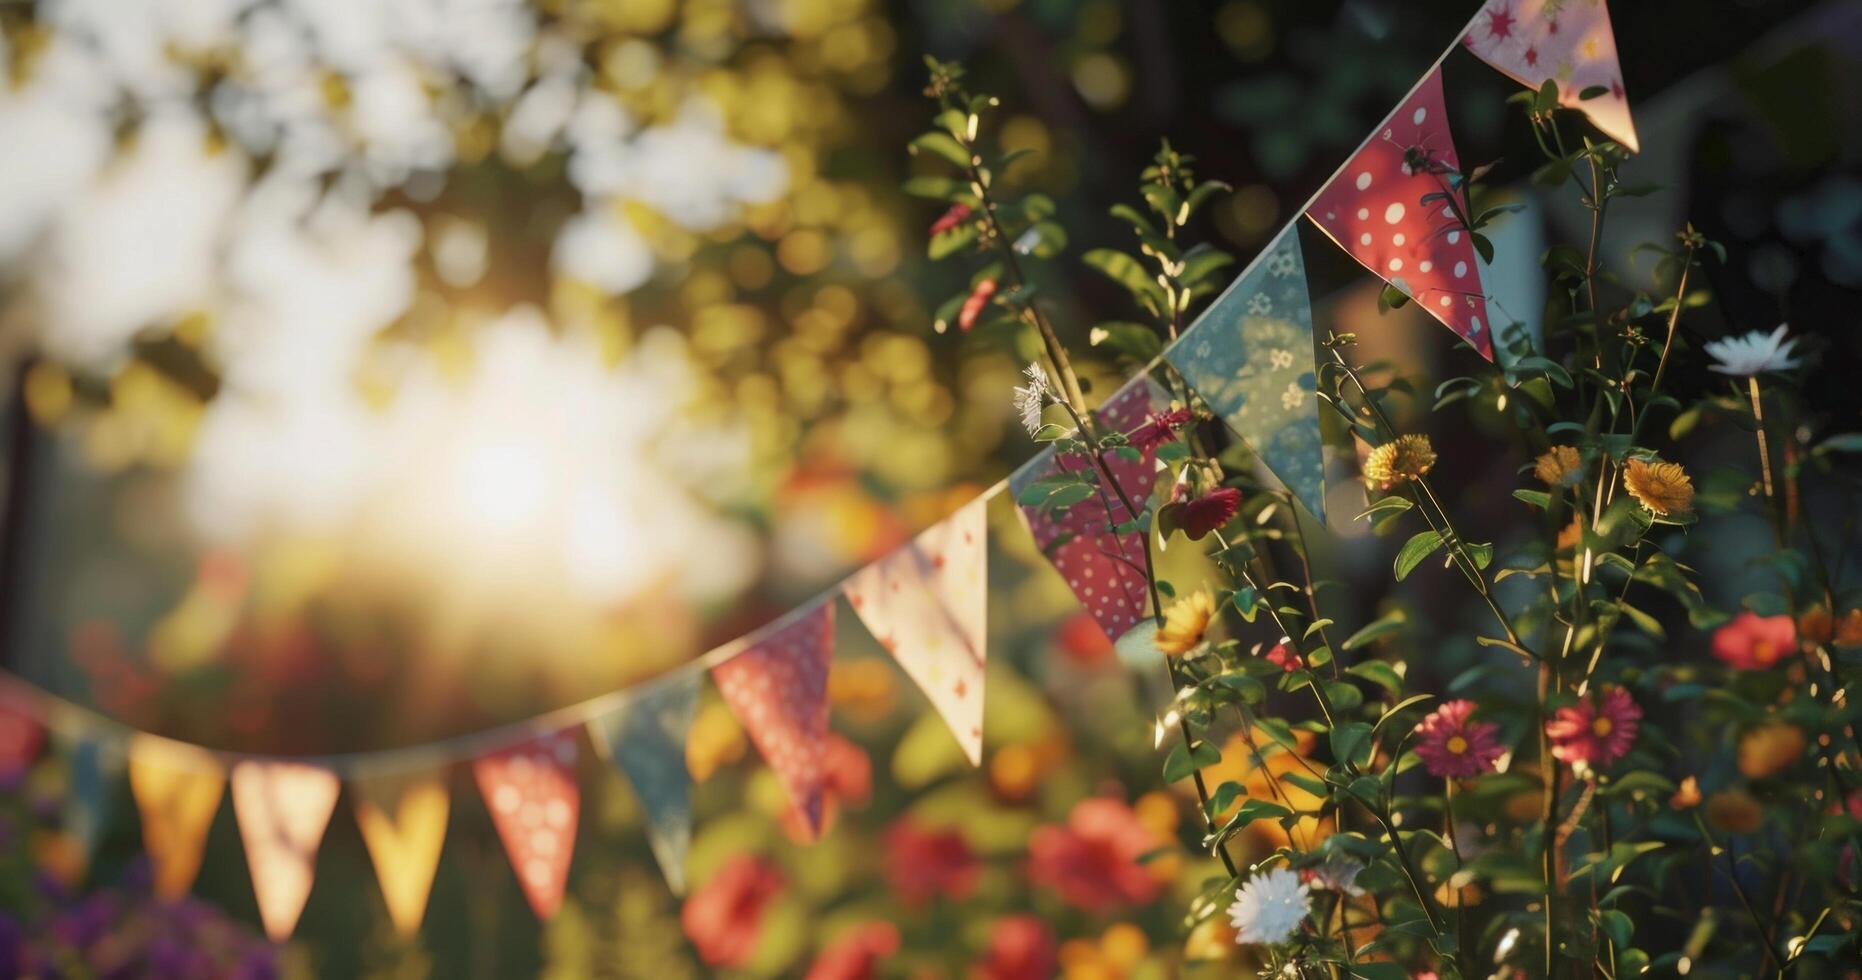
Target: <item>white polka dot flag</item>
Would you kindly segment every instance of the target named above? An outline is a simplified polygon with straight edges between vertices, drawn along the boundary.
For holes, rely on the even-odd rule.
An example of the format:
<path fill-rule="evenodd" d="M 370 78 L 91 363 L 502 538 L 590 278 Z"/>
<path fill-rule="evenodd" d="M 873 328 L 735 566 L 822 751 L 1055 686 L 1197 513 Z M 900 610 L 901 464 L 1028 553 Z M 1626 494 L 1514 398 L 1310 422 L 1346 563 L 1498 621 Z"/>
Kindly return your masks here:
<path fill-rule="evenodd" d="M 1622 82 L 1622 74 L 1608 8 L 1602 0 L 1487 0 L 1461 43 L 1474 55 L 1505 74 L 1536 90 L 1547 80 L 1557 81 L 1561 105 L 1583 111 L 1598 128 L 1633 152 L 1640 149 Z M 1582 98 L 1586 90 L 1593 90 L 1592 98 Z"/>
<path fill-rule="evenodd" d="M 554 733 L 473 761 L 474 776 L 526 897 L 539 919 L 550 919 L 561 905 L 574 844 L 579 812 L 579 790 L 575 777 L 577 746 L 574 729 Z"/>
<path fill-rule="evenodd" d="M 691 835 L 690 777 L 685 757 L 687 736 L 692 724 L 701 674 L 694 670 L 660 682 L 607 715 L 597 717 L 588 725 L 596 750 L 625 773 L 645 813 L 650 846 L 672 893 L 682 896 L 685 888 L 684 864 Z"/>
<path fill-rule="evenodd" d="M 823 811 L 824 747 L 828 726 L 827 680 L 833 645 L 834 607 L 830 598 L 818 600 L 819 605 L 712 669 L 712 675 L 723 697 L 778 778 L 810 833 L 820 833 Z"/>
<path fill-rule="evenodd" d="M 853 609 L 874 636 L 916 682 L 946 722 L 973 765 L 981 761 L 986 648 L 986 497 L 981 497 L 917 536 L 909 545 L 868 566 L 845 582 L 842 589 Z"/>
<path fill-rule="evenodd" d="M 1445 197 L 1453 192 L 1450 178 L 1461 171 L 1448 126 L 1439 63 L 1379 127 L 1372 137 L 1318 195 L 1307 212 L 1315 224 L 1357 260 L 1410 297 L 1491 361 L 1493 351 L 1478 256 L 1462 218 Z"/>
<path fill-rule="evenodd" d="M 1106 488 L 1104 497 L 1111 502 L 1113 516 L 1108 518 L 1106 505 L 1097 494 L 1060 512 L 1045 512 L 1037 506 L 1019 506 L 1039 547 L 1098 624 L 1113 639 L 1120 637 L 1150 614 L 1144 543 L 1138 532 L 1119 535 L 1108 530 L 1132 519 L 1117 494 Z M 1128 385 L 1111 397 L 1094 415 L 1104 426 L 1129 434 L 1143 424 L 1150 413 L 1163 409 L 1161 393 L 1147 378 Z M 1106 464 L 1126 496 L 1139 506 L 1149 500 L 1156 478 L 1153 450 L 1144 450 L 1136 460 L 1109 457 Z M 1027 486 L 1063 470 L 1089 471 L 1093 464 L 1082 456 L 1060 456 L 1050 446 L 1010 477 L 1010 491 L 1019 499 Z"/>
<path fill-rule="evenodd" d="M 423 919 L 445 837 L 451 799 L 443 779 L 438 774 L 373 776 L 352 783 L 356 817 L 395 930 L 404 937 L 416 934 Z"/>
<path fill-rule="evenodd" d="M 282 943 L 292 935 L 312 887 L 316 854 L 341 790 L 338 776 L 324 769 L 295 763 L 246 761 L 235 765 L 231 775 L 232 799 L 259 910 L 268 937 Z"/>

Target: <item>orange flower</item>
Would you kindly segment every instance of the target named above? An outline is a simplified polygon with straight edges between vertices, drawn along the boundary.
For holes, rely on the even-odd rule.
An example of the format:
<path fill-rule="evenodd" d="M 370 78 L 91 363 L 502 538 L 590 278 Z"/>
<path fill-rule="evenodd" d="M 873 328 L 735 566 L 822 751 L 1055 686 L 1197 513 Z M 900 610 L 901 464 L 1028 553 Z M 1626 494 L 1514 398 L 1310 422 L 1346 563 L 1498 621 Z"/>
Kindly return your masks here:
<path fill-rule="evenodd" d="M 1402 482 L 1419 479 L 1434 466 L 1437 456 L 1426 434 L 1406 434 L 1375 448 L 1366 459 L 1362 470 L 1364 481 L 1375 489 L 1390 490 Z"/>
<path fill-rule="evenodd" d="M 1756 832 L 1762 826 L 1763 808 L 1755 798 L 1743 790 L 1734 789 L 1720 792 L 1710 797 L 1706 804 L 1707 818 L 1714 825 L 1729 832 L 1742 834 Z"/>
<path fill-rule="evenodd" d="M 1574 447 L 1561 445 L 1553 447 L 1537 458 L 1533 472 L 1537 479 L 1551 487 L 1570 486 L 1578 482 L 1583 476 L 1582 455 Z"/>
<path fill-rule="evenodd" d="M 1834 632 L 1833 643 L 1843 646 L 1862 646 L 1862 609 L 1849 609 L 1836 624 Z"/>
<path fill-rule="evenodd" d="M 1738 768 L 1748 779 L 1764 779 L 1784 771 L 1803 757 L 1807 746 L 1807 740 L 1802 730 L 1794 725 L 1772 721 L 1747 732 L 1740 740 L 1738 748 Z"/>
<path fill-rule="evenodd" d="M 1678 810 L 1686 810 L 1698 806 L 1702 800 L 1697 777 L 1690 775 L 1683 780 L 1669 801 L 1672 808 Z"/>
<path fill-rule="evenodd" d="M 1632 459 L 1625 464 L 1623 472 L 1624 483 L 1629 492 L 1651 512 L 1663 516 L 1686 511 L 1691 507 L 1694 491 L 1690 477 L 1678 463 Z"/>

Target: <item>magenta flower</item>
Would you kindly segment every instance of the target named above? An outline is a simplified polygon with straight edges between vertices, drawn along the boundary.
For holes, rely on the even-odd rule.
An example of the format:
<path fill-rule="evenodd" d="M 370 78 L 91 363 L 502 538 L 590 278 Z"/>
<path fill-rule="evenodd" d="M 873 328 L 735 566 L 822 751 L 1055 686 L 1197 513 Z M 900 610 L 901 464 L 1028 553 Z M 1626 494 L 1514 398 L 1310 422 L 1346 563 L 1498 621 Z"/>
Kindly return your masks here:
<path fill-rule="evenodd" d="M 953 205 L 930 226 L 928 234 L 933 237 L 956 228 L 965 222 L 973 212 L 973 208 L 969 204 L 959 203 Z"/>
<path fill-rule="evenodd" d="M 1560 708 L 1546 724 L 1546 732 L 1552 743 L 1553 756 L 1569 764 L 1583 763 L 1593 768 L 1605 766 L 1626 755 L 1636 738 L 1642 711 L 1624 688 L 1606 684 L 1594 697 L 1581 700 L 1575 706 Z"/>
<path fill-rule="evenodd" d="M 1193 416 L 1189 408 L 1179 408 L 1162 414 L 1154 413 L 1149 416 L 1145 423 L 1129 434 L 1128 439 L 1130 445 L 1143 453 L 1153 452 L 1156 448 L 1173 439 L 1177 431 L 1190 422 Z"/>
<path fill-rule="evenodd" d="M 1498 759 L 1506 751 L 1497 739 L 1498 725 L 1488 722 L 1471 721 L 1470 717 L 1477 706 L 1470 700 L 1454 700 L 1446 703 L 1423 719 L 1416 727 L 1418 738 L 1416 752 L 1432 775 L 1445 779 L 1471 778 L 1493 771 Z"/>
<path fill-rule="evenodd" d="M 1238 512 L 1241 501 L 1241 492 L 1235 488 L 1223 487 L 1193 499 L 1174 503 L 1165 509 L 1174 512 L 1164 526 L 1166 530 L 1173 524 L 1192 540 L 1199 540 L 1228 523 Z M 1183 492 L 1180 484 L 1178 494 Z"/>

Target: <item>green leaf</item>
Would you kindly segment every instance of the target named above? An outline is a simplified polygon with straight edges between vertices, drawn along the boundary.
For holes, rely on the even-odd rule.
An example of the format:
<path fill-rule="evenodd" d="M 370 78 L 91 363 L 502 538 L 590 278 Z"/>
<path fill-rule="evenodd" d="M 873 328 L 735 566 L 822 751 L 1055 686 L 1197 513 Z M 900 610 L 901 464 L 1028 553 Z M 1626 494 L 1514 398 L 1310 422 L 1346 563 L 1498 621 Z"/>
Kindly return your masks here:
<path fill-rule="evenodd" d="M 928 152 L 945 160 L 960 168 L 967 168 L 970 163 L 970 155 L 953 136 L 944 132 L 933 131 L 922 134 L 911 141 L 907 146 L 911 153 Z"/>
<path fill-rule="evenodd" d="M 1401 691 L 1402 679 L 1391 665 L 1382 661 L 1364 661 L 1349 667 L 1346 672 L 1350 675 L 1362 678 L 1376 684 L 1393 694 Z"/>
<path fill-rule="evenodd" d="M 1416 534 L 1401 548 L 1394 562 L 1395 579 L 1400 582 L 1420 563 L 1442 547 L 1443 541 L 1442 535 L 1433 529 Z"/>
<path fill-rule="evenodd" d="M 1328 735 L 1334 759 L 1341 764 L 1359 765 L 1370 758 L 1372 726 L 1364 722 L 1351 721 L 1337 724 Z"/>
<path fill-rule="evenodd" d="M 1217 818 L 1230 807 L 1238 796 L 1242 795 L 1245 791 L 1242 785 L 1233 781 L 1225 781 L 1212 793 L 1205 811 L 1209 819 L 1213 820 Z"/>
<path fill-rule="evenodd" d="M 1088 337 L 1092 344 L 1111 353 L 1147 364 L 1161 352 L 1162 344 L 1155 330 L 1143 324 L 1121 321 L 1109 321 L 1093 326 Z"/>
<path fill-rule="evenodd" d="M 1093 487 L 1084 483 L 1077 483 L 1062 487 L 1051 494 L 1044 500 L 1044 506 L 1053 509 L 1063 509 L 1085 501 L 1093 495 L 1094 491 Z"/>
<path fill-rule="evenodd" d="M 935 261 L 956 253 L 971 245 L 979 236 L 979 227 L 974 223 L 967 223 L 934 236 L 928 242 L 927 251 L 928 257 Z"/>
<path fill-rule="evenodd" d="M 959 201 L 974 203 L 968 182 L 947 177 L 922 176 L 909 179 L 901 186 L 904 192 L 910 195 L 930 199 L 955 203 Z"/>
<path fill-rule="evenodd" d="M 1377 518 L 1387 512 L 1393 515 L 1407 510 L 1414 506 L 1412 501 L 1405 497 L 1397 495 L 1389 495 L 1378 499 L 1367 509 L 1356 516 L 1353 520 L 1363 520 Z"/>
<path fill-rule="evenodd" d="M 1206 742 L 1197 744 L 1193 751 L 1186 749 L 1184 744 L 1178 743 L 1168 755 L 1163 772 L 1163 778 L 1166 783 L 1173 783 L 1188 777 L 1195 771 L 1217 763 L 1221 760 L 1221 754 L 1215 746 Z"/>
<path fill-rule="evenodd" d="M 1135 259 L 1123 253 L 1108 249 L 1093 249 L 1081 256 L 1081 261 L 1128 290 L 1134 298 L 1142 301 L 1147 298 L 1156 301 L 1160 299 L 1158 288 L 1152 278 Z"/>
<path fill-rule="evenodd" d="M 1401 609 L 1396 609 L 1367 624 L 1354 633 L 1341 644 L 1341 648 L 1346 651 L 1352 651 L 1372 641 L 1401 629 L 1407 622 L 1407 613 Z"/>
<path fill-rule="evenodd" d="M 1543 510 L 1549 510 L 1551 499 L 1549 493 L 1524 489 L 1517 489 L 1512 492 L 1512 496 L 1533 507 Z"/>

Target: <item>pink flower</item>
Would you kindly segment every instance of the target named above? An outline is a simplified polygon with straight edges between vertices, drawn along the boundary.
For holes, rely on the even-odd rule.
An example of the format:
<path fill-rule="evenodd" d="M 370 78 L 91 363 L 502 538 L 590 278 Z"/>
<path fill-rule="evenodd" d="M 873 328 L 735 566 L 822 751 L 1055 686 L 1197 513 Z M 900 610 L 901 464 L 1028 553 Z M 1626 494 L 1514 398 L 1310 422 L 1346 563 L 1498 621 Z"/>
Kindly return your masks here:
<path fill-rule="evenodd" d="M 894 954 L 900 946 L 900 936 L 896 927 L 886 922 L 867 922 L 851 928 L 822 950 L 805 975 L 805 980 L 871 980 L 877 975 L 880 961 Z"/>
<path fill-rule="evenodd" d="M 1149 903 L 1158 895 L 1159 883 L 1138 859 L 1161 843 L 1128 805 L 1112 798 L 1094 797 L 1076 803 L 1065 824 L 1037 827 L 1029 840 L 1029 879 L 1058 893 L 1070 905 L 1091 912 L 1102 912 L 1124 905 Z"/>
<path fill-rule="evenodd" d="M 753 856 L 741 855 L 732 859 L 687 898 L 681 912 L 681 924 L 707 965 L 733 967 L 741 965 L 754 953 L 766 907 L 786 886 L 781 874 L 772 862 Z"/>
<path fill-rule="evenodd" d="M 1199 540 L 1226 524 L 1238 513 L 1241 500 L 1240 491 L 1234 488 L 1222 487 L 1194 499 L 1171 504 L 1169 509 L 1175 509 L 1173 521 L 1175 527 L 1182 530 L 1191 540 Z M 1183 493 L 1179 486 L 1178 494 Z"/>
<path fill-rule="evenodd" d="M 1284 641 L 1277 644 L 1263 655 L 1264 659 L 1282 668 L 1285 672 L 1290 673 L 1304 668 L 1305 664 L 1300 654 Z"/>
<path fill-rule="evenodd" d="M 930 226 L 928 234 L 933 237 L 956 228 L 969 218 L 973 211 L 972 206 L 964 203 L 957 203 L 952 206 Z"/>
<path fill-rule="evenodd" d="M 971 293 L 962 306 L 958 318 L 958 325 L 961 331 L 968 332 L 974 327 L 997 290 L 998 285 L 995 279 L 987 278 L 975 284 Z"/>
<path fill-rule="evenodd" d="M 974 891 L 980 872 L 979 864 L 964 835 L 956 829 L 926 829 L 906 816 L 894 823 L 886 832 L 887 874 L 892 890 L 909 906 L 917 906 L 938 895 L 958 900 L 966 898 Z"/>
<path fill-rule="evenodd" d="M 1712 641 L 1713 655 L 1738 670 L 1757 670 L 1769 668 L 1797 649 L 1796 622 L 1788 615 L 1761 617 L 1748 610 L 1740 613 L 1734 620 L 1715 631 Z"/>
<path fill-rule="evenodd" d="M 1058 965 L 1056 943 L 1052 931 L 1041 919 L 1033 915 L 1012 915 L 996 921 L 990 933 L 987 955 L 975 973 L 984 980 L 1048 980 L 1056 974 Z"/>
<path fill-rule="evenodd" d="M 1444 704 L 1421 721 L 1416 728 L 1419 739 L 1415 750 L 1432 775 L 1442 779 L 1475 777 L 1494 770 L 1497 759 L 1506 751 L 1497 739 L 1498 726 L 1494 723 L 1469 721 L 1477 705 L 1468 700 L 1454 700 Z"/>
<path fill-rule="evenodd" d="M 1188 408 L 1179 408 L 1162 414 L 1154 413 L 1147 418 L 1146 422 L 1129 434 L 1128 439 L 1130 445 L 1143 453 L 1150 453 L 1160 446 L 1172 440 L 1176 432 L 1191 421 L 1193 414 Z"/>
<path fill-rule="evenodd" d="M 1546 732 L 1552 742 L 1553 756 L 1567 763 L 1574 764 L 1581 762 L 1594 768 L 1607 765 L 1627 754 L 1636 737 L 1642 712 L 1625 689 L 1614 685 L 1606 685 L 1594 697 L 1581 700 L 1575 706 L 1560 708 L 1546 724 Z"/>

